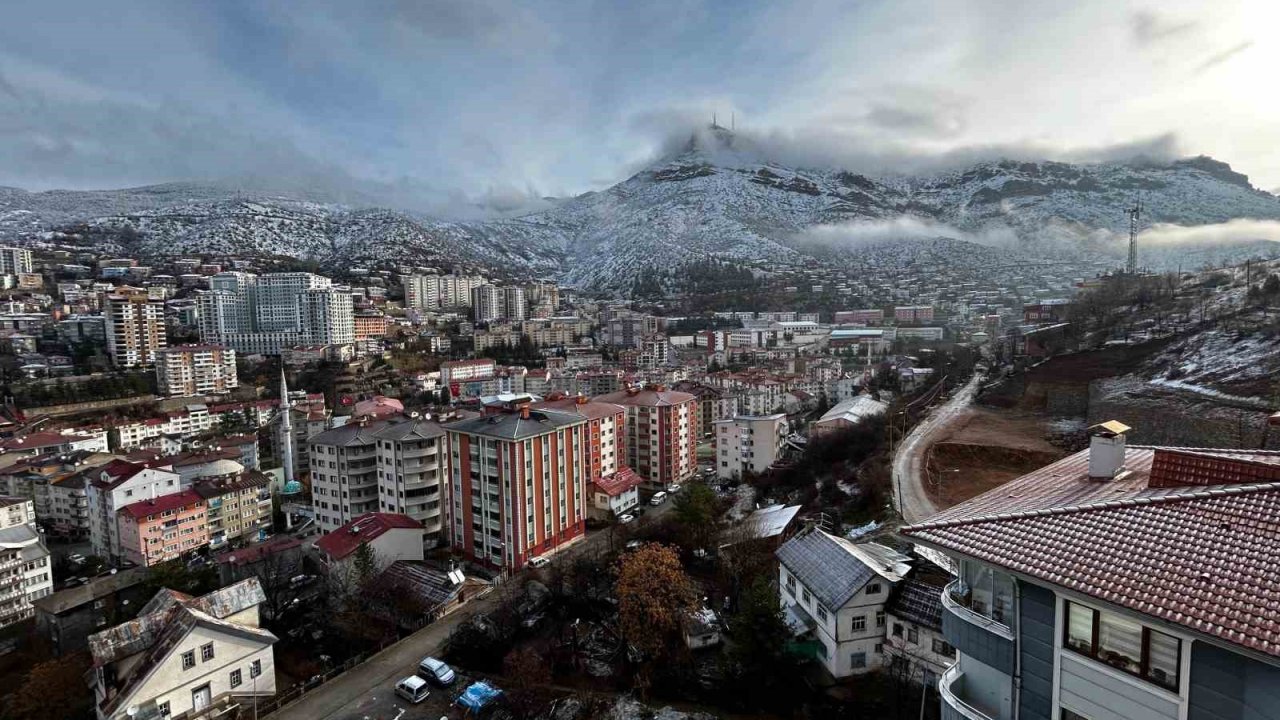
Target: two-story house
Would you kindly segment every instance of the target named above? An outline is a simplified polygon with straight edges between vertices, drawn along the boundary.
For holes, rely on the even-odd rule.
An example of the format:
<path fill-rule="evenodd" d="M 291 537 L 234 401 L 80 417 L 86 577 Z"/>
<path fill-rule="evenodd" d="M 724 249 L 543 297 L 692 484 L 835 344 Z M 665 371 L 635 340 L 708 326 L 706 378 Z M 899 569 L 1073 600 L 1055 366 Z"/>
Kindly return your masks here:
<path fill-rule="evenodd" d="M 270 697 L 276 693 L 273 645 L 278 638 L 259 625 L 259 607 L 266 599 L 258 578 L 252 577 L 197 598 L 167 589 L 157 593 L 133 620 L 92 635 L 88 638 L 94 666 L 88 678 L 93 691 L 98 720 L 149 720 L 185 716 L 256 697 Z"/>
<path fill-rule="evenodd" d="M 914 542 L 949 555 L 958 563 L 958 575 L 941 594 L 943 634 L 957 652 L 956 661 L 939 680 L 943 719 L 976 720 L 1258 720 L 1280 718 L 1280 484 L 1280 453 L 1272 451 L 1170 448 L 1125 446 L 1126 425 L 1112 421 L 1091 428 L 1091 447 L 901 531 Z"/>
<path fill-rule="evenodd" d="M 778 548 L 776 555 L 779 561 L 779 600 L 790 624 L 808 630 L 822 647 L 817 658 L 833 677 L 840 678 L 867 672 L 884 666 L 886 659 L 884 644 L 887 619 L 885 605 L 894 586 L 905 578 L 911 569 L 910 558 L 891 548 L 874 543 L 855 543 L 814 527 L 799 533 Z"/>

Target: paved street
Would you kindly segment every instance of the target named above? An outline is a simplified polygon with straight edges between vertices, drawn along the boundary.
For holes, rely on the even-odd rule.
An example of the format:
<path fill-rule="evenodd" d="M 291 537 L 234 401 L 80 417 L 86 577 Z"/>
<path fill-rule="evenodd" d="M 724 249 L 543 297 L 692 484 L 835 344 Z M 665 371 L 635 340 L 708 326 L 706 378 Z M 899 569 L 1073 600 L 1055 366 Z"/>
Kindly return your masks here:
<path fill-rule="evenodd" d="M 308 693 L 292 704 L 269 716 L 274 720 L 362 720 L 438 718 L 446 714 L 453 697 L 466 687 L 461 680 L 451 688 L 434 690 L 430 699 L 417 706 L 410 706 L 394 694 L 393 687 L 398 680 L 413 673 L 422 658 L 429 655 L 439 655 L 452 629 L 476 614 L 492 611 L 501 595 L 496 591 L 485 597 L 468 603 L 463 608 L 379 653 L 351 670 Z M 552 562 L 562 562 L 584 552 L 608 552 L 612 532 L 615 549 L 620 547 L 631 534 L 670 511 L 673 503 L 669 501 L 657 507 L 646 506 L 648 512 L 634 523 L 624 526 L 616 526 L 589 533 L 586 538 L 556 554 Z M 461 717 L 461 713 L 455 710 L 449 717 Z M 519 576 L 511 582 L 521 581 Z"/>
<path fill-rule="evenodd" d="M 931 500 L 923 484 L 924 465 L 927 459 L 927 452 L 939 432 L 947 427 L 972 400 L 983 378 L 981 374 L 976 374 L 948 401 L 915 426 L 897 448 L 892 461 L 892 475 L 895 506 L 906 523 L 917 523 L 937 513 L 938 509 Z"/>

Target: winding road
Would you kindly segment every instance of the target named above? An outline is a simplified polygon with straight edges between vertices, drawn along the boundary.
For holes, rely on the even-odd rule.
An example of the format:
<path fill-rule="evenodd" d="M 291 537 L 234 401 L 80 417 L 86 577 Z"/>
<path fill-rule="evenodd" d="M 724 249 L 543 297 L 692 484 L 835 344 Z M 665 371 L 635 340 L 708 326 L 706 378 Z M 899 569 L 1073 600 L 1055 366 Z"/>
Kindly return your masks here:
<path fill-rule="evenodd" d="M 939 432 L 945 429 L 972 401 L 983 379 L 983 374 L 975 373 L 973 377 L 944 404 L 915 426 L 897 447 L 892 462 L 892 474 L 895 507 L 906 523 L 913 524 L 923 521 L 937 513 L 938 509 L 930 498 L 925 488 L 923 475 L 928 449 L 936 439 Z"/>

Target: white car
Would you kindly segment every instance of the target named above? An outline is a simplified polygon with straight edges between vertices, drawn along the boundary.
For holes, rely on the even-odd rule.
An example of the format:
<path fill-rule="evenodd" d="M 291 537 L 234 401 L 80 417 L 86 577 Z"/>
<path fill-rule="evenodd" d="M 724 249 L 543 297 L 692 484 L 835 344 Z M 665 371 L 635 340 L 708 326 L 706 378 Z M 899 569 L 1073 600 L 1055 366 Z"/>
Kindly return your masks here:
<path fill-rule="evenodd" d="M 442 661 L 433 657 L 427 656 L 419 663 L 419 676 L 434 682 L 442 687 L 445 687 L 453 683 L 456 678 L 455 673 L 449 665 Z"/>
<path fill-rule="evenodd" d="M 666 492 L 659 491 L 652 496 L 649 501 L 650 505 L 656 506 L 660 505 L 665 502 L 668 496 Z"/>
<path fill-rule="evenodd" d="M 430 690 L 427 681 L 415 675 L 404 678 L 397 683 L 395 687 L 395 693 L 402 698 L 413 704 L 418 704 L 427 698 L 430 694 Z"/>
<path fill-rule="evenodd" d="M 528 566 L 535 569 L 544 567 L 548 565 L 550 561 L 544 557 L 539 556 L 529 559 Z"/>
<path fill-rule="evenodd" d="M 83 564 L 86 560 L 85 556 L 78 553 L 74 553 L 67 556 L 67 560 L 72 563 L 77 564 Z"/>
<path fill-rule="evenodd" d="M 677 484 L 672 484 L 667 486 L 666 491 L 669 494 L 678 494 L 681 490 L 681 485 Z"/>
<path fill-rule="evenodd" d="M 618 517 L 619 524 L 627 524 L 632 522 L 636 519 L 634 515 L 630 513 L 626 513 Z"/>

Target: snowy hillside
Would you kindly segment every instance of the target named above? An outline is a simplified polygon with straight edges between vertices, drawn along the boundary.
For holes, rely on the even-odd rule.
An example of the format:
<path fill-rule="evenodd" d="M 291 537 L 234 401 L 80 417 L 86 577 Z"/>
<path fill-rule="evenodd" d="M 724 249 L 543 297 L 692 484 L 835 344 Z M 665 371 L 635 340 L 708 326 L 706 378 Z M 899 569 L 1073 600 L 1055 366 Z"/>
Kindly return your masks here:
<path fill-rule="evenodd" d="M 461 261 L 561 277 L 566 283 L 608 292 L 625 292 L 647 267 L 664 268 L 711 256 L 774 264 L 837 252 L 843 259 L 871 268 L 910 262 L 922 251 L 938 262 L 973 260 L 973 245 L 919 244 L 894 235 L 895 221 L 907 216 L 946 230 L 937 235 L 994 246 L 988 257 L 1121 257 L 1129 207 L 1140 193 L 1147 210 L 1144 224 L 1204 225 L 1239 218 L 1280 219 L 1280 203 L 1224 164 L 1204 157 L 1164 164 L 1075 165 L 1055 162 L 991 162 L 928 177 L 871 177 L 830 169 L 802 170 L 773 163 L 746 148 L 727 130 L 697 135 L 684 150 L 606 190 L 563 201 L 551 209 L 517 218 L 468 223 L 446 222 L 397 211 L 347 208 L 314 197 L 233 191 L 210 185 L 174 184 L 117 191 L 32 193 L 0 187 L 0 241 L 86 245 L 147 255 L 214 253 L 286 255 L 353 264 L 431 264 Z M 1226 248 L 1214 245 L 1147 250 L 1143 262 L 1158 267 L 1194 257 L 1200 263 L 1270 249 L 1252 242 Z M 847 246 L 814 246 L 810 233 L 814 228 L 864 228 L 866 223 L 886 225 L 874 242 Z"/>

